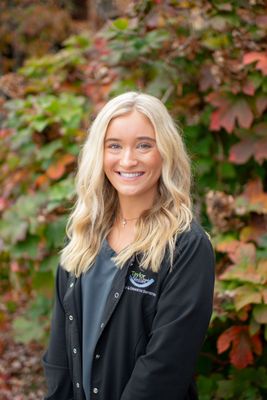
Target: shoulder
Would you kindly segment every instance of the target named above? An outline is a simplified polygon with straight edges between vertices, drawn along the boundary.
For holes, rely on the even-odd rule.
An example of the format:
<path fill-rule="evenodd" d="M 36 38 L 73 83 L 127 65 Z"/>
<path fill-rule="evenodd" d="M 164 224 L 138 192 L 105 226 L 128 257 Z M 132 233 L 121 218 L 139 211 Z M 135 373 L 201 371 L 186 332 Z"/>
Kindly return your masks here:
<path fill-rule="evenodd" d="M 214 269 L 215 259 L 214 251 L 210 239 L 209 235 L 198 222 L 194 219 L 191 223 L 190 228 L 178 235 L 175 246 L 173 265 L 174 268 L 186 264 L 198 264 L 198 269 L 203 265 L 205 265 L 201 268 L 210 268 Z"/>
<path fill-rule="evenodd" d="M 180 234 L 178 236 L 176 242 L 176 250 L 178 250 L 182 247 L 186 246 L 188 243 L 203 242 L 201 243 L 206 244 L 210 247 L 212 247 L 209 234 L 203 228 L 195 219 L 193 219 L 188 230 L 186 230 Z"/>

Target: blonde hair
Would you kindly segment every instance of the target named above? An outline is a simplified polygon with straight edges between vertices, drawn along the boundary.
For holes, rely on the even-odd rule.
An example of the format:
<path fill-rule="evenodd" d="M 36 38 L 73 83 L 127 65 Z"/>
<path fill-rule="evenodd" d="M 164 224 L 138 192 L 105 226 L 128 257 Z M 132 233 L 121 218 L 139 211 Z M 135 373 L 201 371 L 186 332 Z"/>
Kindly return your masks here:
<path fill-rule="evenodd" d="M 77 276 L 86 271 L 92 266 L 100 250 L 103 241 L 107 236 L 112 226 L 118 207 L 118 198 L 117 193 L 106 177 L 103 170 L 104 139 L 109 124 L 112 119 L 135 110 L 145 115 L 154 127 L 157 146 L 162 158 L 162 173 L 159 181 L 158 196 L 153 207 L 142 214 L 136 224 L 136 234 L 134 242 L 121 251 L 114 259 L 118 267 L 122 268 L 126 261 L 134 254 L 140 255 L 140 266 L 144 269 L 151 269 L 156 272 L 158 271 L 166 251 L 168 249 L 170 265 L 172 263 L 177 235 L 189 228 L 192 218 L 190 192 L 191 176 L 189 159 L 182 140 L 180 128 L 176 127 L 174 122 L 163 103 L 155 97 L 147 94 L 132 92 L 128 92 L 112 99 L 102 108 L 93 123 L 79 157 L 76 185 L 77 201 L 67 223 L 66 232 L 69 240 L 66 246 L 62 249 L 60 262 L 63 268 Z"/>

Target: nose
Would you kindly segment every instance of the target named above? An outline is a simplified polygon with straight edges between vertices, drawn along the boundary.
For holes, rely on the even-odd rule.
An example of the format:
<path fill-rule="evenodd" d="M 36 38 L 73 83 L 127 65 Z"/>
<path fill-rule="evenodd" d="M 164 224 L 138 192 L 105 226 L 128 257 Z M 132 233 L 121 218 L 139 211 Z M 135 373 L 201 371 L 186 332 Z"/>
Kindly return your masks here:
<path fill-rule="evenodd" d="M 122 152 L 120 160 L 120 166 L 123 167 L 132 167 L 137 165 L 137 160 L 135 154 L 133 150 L 128 148 L 129 149 L 126 149 Z"/>

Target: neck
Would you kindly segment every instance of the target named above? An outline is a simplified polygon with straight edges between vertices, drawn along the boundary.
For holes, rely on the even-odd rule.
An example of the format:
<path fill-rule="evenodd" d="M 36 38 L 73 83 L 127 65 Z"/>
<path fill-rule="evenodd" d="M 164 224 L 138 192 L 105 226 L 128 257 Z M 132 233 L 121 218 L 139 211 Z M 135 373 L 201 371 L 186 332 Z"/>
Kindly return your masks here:
<path fill-rule="evenodd" d="M 153 199 L 143 199 L 145 198 L 139 199 L 141 198 L 119 196 L 119 216 L 124 219 L 129 220 L 138 219 L 139 216 L 146 210 L 150 209 L 153 205 Z"/>

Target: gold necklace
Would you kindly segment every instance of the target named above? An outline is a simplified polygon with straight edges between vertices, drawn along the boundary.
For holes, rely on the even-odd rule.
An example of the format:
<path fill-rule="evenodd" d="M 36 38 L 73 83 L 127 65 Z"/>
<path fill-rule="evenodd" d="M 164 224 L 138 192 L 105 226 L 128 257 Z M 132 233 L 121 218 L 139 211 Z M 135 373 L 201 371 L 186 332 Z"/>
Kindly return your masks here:
<path fill-rule="evenodd" d="M 139 217 L 128 219 L 127 219 L 123 217 L 121 217 L 123 228 L 125 228 L 125 225 L 126 227 L 128 221 L 130 221 L 137 220 Z"/>

